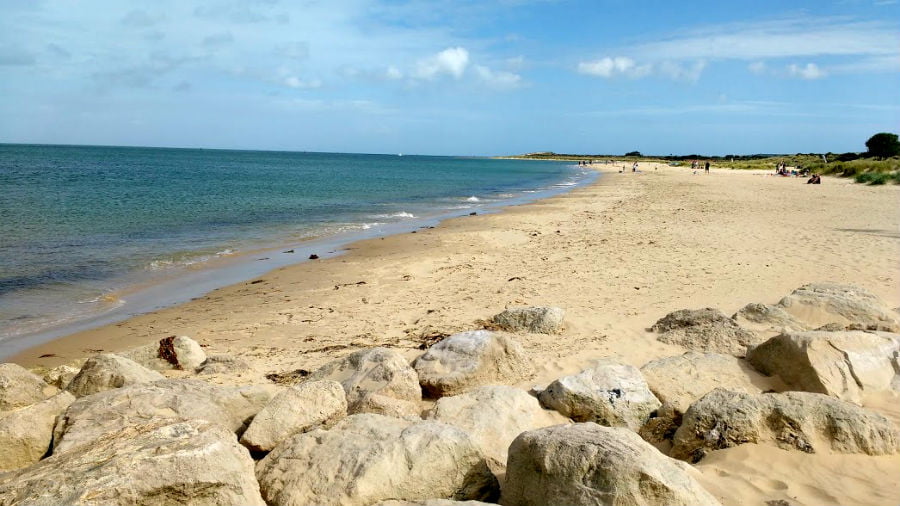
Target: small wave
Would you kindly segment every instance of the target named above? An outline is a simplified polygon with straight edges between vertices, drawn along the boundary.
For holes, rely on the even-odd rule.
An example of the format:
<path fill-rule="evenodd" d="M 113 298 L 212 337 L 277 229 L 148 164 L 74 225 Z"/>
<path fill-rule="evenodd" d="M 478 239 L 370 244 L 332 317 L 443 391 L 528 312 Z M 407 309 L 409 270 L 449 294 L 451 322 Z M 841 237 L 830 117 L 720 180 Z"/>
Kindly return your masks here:
<path fill-rule="evenodd" d="M 477 197 L 475 196 L 471 196 L 465 199 L 468 202 L 478 202 L 481 200 Z"/>
<path fill-rule="evenodd" d="M 374 222 L 372 223 L 365 223 L 360 226 L 360 228 L 364 230 L 368 230 L 374 227 L 383 224 L 379 222 Z"/>
<path fill-rule="evenodd" d="M 373 218 L 382 218 L 380 219 L 389 218 L 417 218 L 414 214 L 408 212 L 402 211 L 397 213 L 387 214 L 372 215 Z"/>

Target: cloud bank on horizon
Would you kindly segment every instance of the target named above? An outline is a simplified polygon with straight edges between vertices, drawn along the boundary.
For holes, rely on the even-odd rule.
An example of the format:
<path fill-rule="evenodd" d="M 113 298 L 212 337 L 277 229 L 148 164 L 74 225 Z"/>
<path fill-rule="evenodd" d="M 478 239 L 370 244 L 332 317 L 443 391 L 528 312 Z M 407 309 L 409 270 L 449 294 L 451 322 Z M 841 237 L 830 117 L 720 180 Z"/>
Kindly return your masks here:
<path fill-rule="evenodd" d="M 790 9 L 773 0 L 750 2 L 635 3 L 622 1 L 508 0 L 446 2 L 351 0 L 291 2 L 286 0 L 128 1 L 0 0 L 0 142 L 91 144 L 476 155 L 540 151 L 617 154 L 633 150 L 654 154 L 859 151 L 871 133 L 900 130 L 900 6 L 893 0 L 796 1 Z"/>

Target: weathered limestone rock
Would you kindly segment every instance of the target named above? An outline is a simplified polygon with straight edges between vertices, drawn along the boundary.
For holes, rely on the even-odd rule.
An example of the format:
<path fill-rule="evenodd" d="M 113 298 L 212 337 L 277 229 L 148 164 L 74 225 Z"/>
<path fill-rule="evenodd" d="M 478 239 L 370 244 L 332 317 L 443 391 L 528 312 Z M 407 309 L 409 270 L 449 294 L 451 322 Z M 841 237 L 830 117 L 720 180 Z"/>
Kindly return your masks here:
<path fill-rule="evenodd" d="M 779 306 L 757 303 L 750 303 L 742 308 L 731 317 L 740 327 L 762 335 L 786 332 L 795 332 L 809 330 L 809 326 L 796 318 Z"/>
<path fill-rule="evenodd" d="M 562 377 L 549 385 L 539 396 L 541 404 L 549 409 L 553 409 L 578 422 L 595 422 L 603 425 L 628 428 L 637 431 L 655 409 L 660 408 L 660 402 L 651 392 L 641 373 L 635 367 L 607 359 L 601 359 L 594 366 L 575 375 Z"/>
<path fill-rule="evenodd" d="M 786 384 L 795 389 L 825 394 L 852 402 L 859 402 L 863 391 L 889 390 L 898 371 L 895 362 L 900 350 L 900 335 L 896 334 L 855 331 L 831 332 L 811 331 L 798 333 L 786 333 L 772 338 L 751 350 L 747 357 L 749 362 L 760 371 L 769 375 L 779 375 Z"/>
<path fill-rule="evenodd" d="M 347 396 L 348 403 L 352 404 L 371 393 L 412 401 L 421 400 L 421 392 L 416 374 L 403 356 L 393 350 L 378 347 L 355 352 L 325 365 L 311 374 L 307 380 L 334 380 L 342 384 Z"/>
<path fill-rule="evenodd" d="M 679 413 L 684 413 L 693 402 L 715 388 L 725 388 L 729 390 L 750 393 L 761 393 L 760 388 L 753 384 L 753 379 L 760 383 L 765 382 L 765 378 L 743 361 L 733 356 L 713 353 L 700 353 L 691 351 L 682 355 L 658 359 L 645 364 L 640 371 L 655 396 L 663 403 L 670 403 Z"/>
<path fill-rule="evenodd" d="M 455 334 L 436 344 L 414 361 L 413 366 L 418 374 L 420 384 L 427 394 L 433 397 L 459 394 L 477 386 L 489 384 L 508 384 L 518 382 L 533 374 L 533 368 L 521 345 L 506 335 L 482 330 Z"/>
<path fill-rule="evenodd" d="M 68 392 L 61 392 L 53 397 L 10 413 L 0 419 L 0 472 L 7 471 L 27 466 L 41 459 L 49 450 L 53 433 L 53 428 L 57 415 L 61 414 L 76 398 Z"/>
<path fill-rule="evenodd" d="M 199 367 L 196 368 L 195 372 L 200 375 L 221 374 L 232 374 L 241 373 L 249 370 L 250 366 L 246 361 L 238 357 L 226 354 L 208 355 Z"/>
<path fill-rule="evenodd" d="M 368 413 L 381 415 L 398 418 L 407 418 L 409 417 L 421 419 L 419 403 L 370 393 L 358 400 L 348 407 L 348 414 L 357 414 Z"/>
<path fill-rule="evenodd" d="M 497 495 L 498 485 L 496 479 L 490 472 L 481 453 L 465 432 L 449 425 L 431 421 L 413 422 L 371 414 L 348 416 L 329 430 L 316 430 L 294 436 L 280 445 L 258 464 L 256 471 L 262 493 L 267 503 L 288 506 L 316 504 L 343 505 L 370 504 L 389 499 L 416 500 L 437 497 L 460 499 L 492 500 Z"/>
<path fill-rule="evenodd" d="M 109 504 L 134 505 L 264 505 L 254 475 L 253 462 L 247 450 L 238 444 L 234 435 L 228 429 L 206 421 L 185 421 L 157 420 L 150 423 L 128 426 L 115 433 L 108 434 L 74 452 L 57 454 L 21 471 L 0 475 L 0 505 L 29 504 L 102 505 Z"/>
<path fill-rule="evenodd" d="M 54 453 L 64 452 L 90 444 L 103 436 L 125 430 L 131 426 L 160 419 L 181 420 L 205 420 L 220 424 L 235 432 L 241 432 L 247 423 L 270 401 L 279 388 L 273 385 L 257 385 L 237 388 L 216 386 L 197 380 L 165 380 L 152 383 L 137 384 L 81 398 L 74 402 L 58 420 L 54 430 Z"/>
<path fill-rule="evenodd" d="M 424 499 L 426 500 L 410 501 L 389 500 L 379 502 L 372 506 L 495 506 L 495 503 L 487 503 L 479 501 L 458 501 L 447 499 Z"/>
<path fill-rule="evenodd" d="M 690 407 L 674 437 L 671 456 L 696 463 L 710 451 L 750 443 L 773 444 L 784 449 L 795 449 L 810 453 L 827 449 L 841 453 L 863 453 L 871 455 L 891 454 L 900 451 L 900 434 L 890 421 L 881 415 L 824 395 L 804 392 L 752 395 L 716 389 L 699 400 Z"/>
<path fill-rule="evenodd" d="M 561 332 L 564 315 L 564 310 L 557 307 L 522 307 L 508 309 L 494 316 L 491 321 L 503 330 L 514 332 L 527 332 L 551 334 Z"/>
<path fill-rule="evenodd" d="M 186 336 L 171 336 L 162 339 L 157 343 L 146 345 L 121 353 L 121 355 L 154 370 L 169 370 L 173 369 L 193 371 L 207 359 L 206 354 L 199 343 Z"/>
<path fill-rule="evenodd" d="M 467 432 L 489 460 L 492 469 L 501 470 L 505 468 L 508 448 L 512 441 L 522 432 L 548 426 L 569 423 L 569 420 L 554 411 L 543 410 L 536 399 L 523 390 L 507 386 L 483 386 L 460 395 L 440 398 L 425 418 L 456 426 Z"/>
<path fill-rule="evenodd" d="M 679 345 L 690 350 L 729 354 L 740 357 L 745 356 L 747 347 L 757 344 L 761 339 L 754 333 L 742 328 L 733 320 L 715 308 L 705 308 L 696 310 L 681 310 L 670 313 L 658 321 L 651 327 L 652 331 L 659 333 L 658 340 L 665 343 Z"/>
<path fill-rule="evenodd" d="M 794 316 L 806 322 L 813 328 L 830 323 L 836 323 L 844 325 L 859 324 L 868 329 L 900 333 L 900 315 L 868 290 L 850 285 L 842 285 L 830 283 L 812 283 L 800 287 L 781 300 L 778 305 Z"/>
<path fill-rule="evenodd" d="M 125 386 L 156 381 L 165 379 L 162 375 L 155 371 L 150 370 L 131 360 L 114 354 L 99 354 L 88 359 L 66 388 L 70 392 L 77 397 L 87 396 L 100 392 Z"/>
<path fill-rule="evenodd" d="M 1 363 L 0 368 L 0 412 L 7 411 L 26 406 L 42 401 L 46 398 L 44 389 L 48 386 L 41 378 L 15 363 Z"/>
<path fill-rule="evenodd" d="M 507 506 L 574 505 L 678 505 L 691 506 L 720 504 L 692 476 L 690 466 L 665 456 L 634 433 L 624 428 L 610 428 L 591 423 L 549 427 L 523 433 L 511 444 L 502 501 Z"/>
<path fill-rule="evenodd" d="M 653 445 L 663 453 L 668 454 L 671 447 L 671 442 L 677 430 L 682 423 L 683 413 L 670 403 L 663 403 L 639 429 L 638 433 L 644 440 Z"/>
<path fill-rule="evenodd" d="M 319 425 L 335 421 L 347 415 L 347 404 L 345 392 L 340 384 L 333 381 L 325 380 L 308 382 L 284 389 L 269 402 L 255 417 L 241 437 L 241 443 L 253 451 L 269 451 L 294 434 L 306 431 Z"/>
<path fill-rule="evenodd" d="M 78 373 L 80 371 L 80 367 L 75 367 L 71 365 L 60 365 L 46 371 L 42 377 L 45 382 L 59 389 L 64 390 L 70 383 Z"/>

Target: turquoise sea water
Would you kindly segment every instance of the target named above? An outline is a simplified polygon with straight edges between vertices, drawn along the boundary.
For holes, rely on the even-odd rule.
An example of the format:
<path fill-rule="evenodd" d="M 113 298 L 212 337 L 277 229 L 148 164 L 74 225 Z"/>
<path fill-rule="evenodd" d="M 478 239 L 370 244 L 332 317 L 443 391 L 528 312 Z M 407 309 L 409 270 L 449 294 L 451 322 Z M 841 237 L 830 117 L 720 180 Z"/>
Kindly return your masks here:
<path fill-rule="evenodd" d="M 399 224 L 413 225 L 431 219 L 477 211 L 578 184 L 592 174 L 567 163 L 444 157 L 148 148 L 17 145 L 0 145 L 0 340 L 36 332 L 105 312 L 128 303 L 130 290 L 213 266 L 256 250 L 301 245 L 318 238 L 339 236 L 349 240 L 368 233 L 388 233 Z"/>

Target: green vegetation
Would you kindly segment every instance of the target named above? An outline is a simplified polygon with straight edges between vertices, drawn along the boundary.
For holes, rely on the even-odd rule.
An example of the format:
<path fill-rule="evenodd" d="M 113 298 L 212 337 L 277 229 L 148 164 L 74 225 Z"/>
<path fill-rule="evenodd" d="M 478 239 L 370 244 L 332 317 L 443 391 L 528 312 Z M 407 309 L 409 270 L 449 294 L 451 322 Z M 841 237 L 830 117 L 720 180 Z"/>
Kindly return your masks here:
<path fill-rule="evenodd" d="M 890 182 L 900 185 L 900 142 L 897 135 L 883 132 L 873 135 L 865 144 L 869 151 L 862 153 L 799 153 L 792 155 L 762 154 L 744 155 L 706 156 L 695 154 L 680 156 L 644 156 L 638 151 L 633 151 L 621 156 L 605 154 L 583 155 L 542 152 L 516 156 L 511 158 L 567 160 L 575 161 L 586 160 L 602 161 L 607 160 L 626 160 L 657 161 L 674 166 L 683 166 L 689 169 L 691 161 L 696 160 L 702 163 L 708 161 L 715 167 L 722 167 L 740 170 L 765 170 L 774 172 L 777 165 L 783 162 L 789 170 L 807 170 L 811 173 L 844 177 L 853 177 L 855 182 L 873 185 L 882 185 Z"/>
<path fill-rule="evenodd" d="M 887 158 L 900 155 L 900 141 L 898 141 L 898 135 L 883 132 L 873 135 L 865 144 L 868 150 L 868 155 L 874 157 L 883 158 Z"/>

